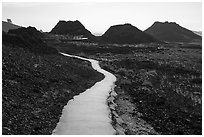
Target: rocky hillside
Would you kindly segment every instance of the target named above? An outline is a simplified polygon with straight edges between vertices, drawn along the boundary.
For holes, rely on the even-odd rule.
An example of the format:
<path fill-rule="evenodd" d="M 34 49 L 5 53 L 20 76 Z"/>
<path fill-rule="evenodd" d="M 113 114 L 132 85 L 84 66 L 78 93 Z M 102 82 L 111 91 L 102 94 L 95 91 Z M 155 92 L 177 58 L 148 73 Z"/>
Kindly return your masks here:
<path fill-rule="evenodd" d="M 2 37 L 3 41 L 3 44 L 10 45 L 17 47 L 21 47 L 22 48 L 27 49 L 32 52 L 39 54 L 56 54 L 58 53 L 56 49 L 48 46 L 48 45 L 41 40 L 41 39 L 43 36 L 43 34 L 35 28 L 33 27 L 28 27 L 26 28 L 22 27 L 17 29 L 11 30 L 9 30 L 8 33 L 3 33 Z"/>
<path fill-rule="evenodd" d="M 137 28 L 133 26 L 130 24 L 125 24 L 121 25 L 118 25 L 112 26 L 102 35 L 102 39 L 106 42 L 110 43 L 125 44 L 144 43 L 159 42 L 156 39 L 149 35 L 143 32 Z"/>
<path fill-rule="evenodd" d="M 174 22 L 163 22 L 165 23 L 159 22 L 155 22 L 152 26 L 145 30 L 145 32 L 153 36 L 159 40 L 169 42 L 191 42 L 201 40 L 202 38 L 201 36 L 197 35 L 193 32 L 179 25 Z"/>
<path fill-rule="evenodd" d="M 83 35 L 84 38 L 92 39 L 91 40 L 95 38 L 95 36 L 91 34 L 91 32 L 86 29 L 78 20 L 74 21 L 59 21 L 55 27 L 49 32 L 52 34 L 57 34 L 68 35 L 66 34 L 70 35 L 77 36 Z"/>
<path fill-rule="evenodd" d="M 10 30 L 19 28 L 22 27 L 8 22 L 2 21 L 2 31 L 7 32 Z"/>

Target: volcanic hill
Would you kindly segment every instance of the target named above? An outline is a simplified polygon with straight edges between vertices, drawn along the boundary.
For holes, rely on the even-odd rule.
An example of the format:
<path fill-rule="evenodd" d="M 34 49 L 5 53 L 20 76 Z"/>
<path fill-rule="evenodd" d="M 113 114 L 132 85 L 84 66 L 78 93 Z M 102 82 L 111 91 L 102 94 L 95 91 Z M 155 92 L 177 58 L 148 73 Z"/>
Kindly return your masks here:
<path fill-rule="evenodd" d="M 9 45 L 17 47 L 20 47 L 28 50 L 35 53 L 40 54 L 57 54 L 58 52 L 55 48 L 49 47 L 41 38 L 45 35 L 39 31 L 34 27 L 30 27 L 30 26 L 26 28 L 22 27 L 17 29 L 9 30 L 8 33 L 4 33 L 2 34 L 2 38 L 3 44 Z"/>
<path fill-rule="evenodd" d="M 159 22 L 155 22 L 152 26 L 145 30 L 146 33 L 151 35 L 158 39 L 159 40 L 169 42 L 191 42 L 201 40 L 202 38 L 201 36 L 197 35 L 193 32 L 185 28 L 174 22 L 163 22 L 165 23 Z"/>
<path fill-rule="evenodd" d="M 88 39 L 92 40 L 96 37 L 82 25 L 82 23 L 77 20 L 75 21 L 59 21 L 55 27 L 50 31 L 51 34 L 55 34 L 68 35 L 66 34 L 70 35 L 77 36 L 83 35 L 84 38 L 88 38 Z"/>
<path fill-rule="evenodd" d="M 133 26 L 130 24 L 121 24 L 123 25 L 119 25 L 111 26 L 102 36 L 103 41 L 107 42 L 108 43 L 126 44 L 135 44 L 144 43 L 159 42 L 155 38 L 150 35 L 145 33 L 137 28 L 138 27 Z"/>

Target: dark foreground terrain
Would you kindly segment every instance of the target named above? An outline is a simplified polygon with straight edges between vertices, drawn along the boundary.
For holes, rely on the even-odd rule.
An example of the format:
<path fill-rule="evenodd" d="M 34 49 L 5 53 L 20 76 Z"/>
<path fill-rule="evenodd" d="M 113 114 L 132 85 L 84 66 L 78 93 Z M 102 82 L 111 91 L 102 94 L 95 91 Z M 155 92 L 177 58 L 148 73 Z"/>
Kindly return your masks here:
<path fill-rule="evenodd" d="M 91 43 L 74 43 L 66 42 L 62 44 L 56 43 L 51 45 L 56 47 L 60 50 L 72 54 L 77 54 L 81 56 L 85 56 L 96 59 L 101 61 L 101 65 L 103 68 L 117 76 L 116 86 L 115 90 L 118 95 L 115 100 L 117 107 L 117 112 L 124 122 L 121 122 L 122 131 L 126 134 L 167 134 L 180 135 L 184 134 L 189 135 L 193 135 L 202 134 L 202 57 L 202 53 L 201 46 L 197 45 L 185 44 L 181 45 L 175 44 L 166 44 L 126 45 L 108 44 L 104 45 Z"/>
<path fill-rule="evenodd" d="M 6 135 L 10 134 L 15 135 L 38 134 L 51 134 L 60 118 L 63 108 L 67 103 L 74 96 L 84 91 L 98 81 L 102 80 L 104 76 L 91 68 L 91 63 L 63 56 L 57 53 L 55 49 L 50 48 L 43 42 L 39 39 L 33 36 L 36 32 L 32 27 L 31 31 L 21 30 L 23 35 L 11 35 L 3 34 L 2 57 L 2 134 Z"/>
<path fill-rule="evenodd" d="M 114 126 L 121 131 L 120 133 L 128 135 L 141 134 L 154 134 L 193 135 L 202 134 L 202 49 L 200 45 L 190 44 L 178 44 L 174 43 L 164 44 L 122 44 L 101 44 L 75 41 L 71 42 L 69 40 L 57 38 L 53 35 L 54 39 L 46 38 L 46 35 L 41 33 L 31 26 L 27 28 L 20 28 L 3 34 L 2 55 L 2 130 L 3 134 L 51 134 L 60 118 L 63 107 L 74 96 L 84 91 L 96 82 L 101 80 L 104 76 L 91 68 L 90 63 L 60 55 L 57 51 L 96 59 L 100 61 L 100 66 L 117 76 L 117 80 L 115 90 L 117 94 L 115 101 L 117 105 L 116 110 L 117 114 L 112 114 L 122 119 L 113 121 Z"/>

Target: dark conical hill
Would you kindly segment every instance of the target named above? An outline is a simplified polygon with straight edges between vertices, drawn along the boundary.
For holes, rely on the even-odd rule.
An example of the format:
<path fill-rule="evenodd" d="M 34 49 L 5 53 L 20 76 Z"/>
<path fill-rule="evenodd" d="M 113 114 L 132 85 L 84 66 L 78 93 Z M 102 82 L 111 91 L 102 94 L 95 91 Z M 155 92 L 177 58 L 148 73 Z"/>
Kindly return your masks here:
<path fill-rule="evenodd" d="M 126 44 L 132 44 L 145 43 L 158 42 L 155 38 L 150 35 L 147 34 L 135 27 L 130 24 L 121 24 L 123 25 L 118 25 L 112 26 L 102 35 L 102 39 L 106 42 L 109 43 Z"/>
<path fill-rule="evenodd" d="M 201 40 L 202 38 L 201 36 L 197 35 L 191 31 L 183 27 L 182 27 L 174 22 L 163 22 L 165 23 L 159 22 L 155 22 L 152 26 L 145 30 L 145 32 L 153 36 L 159 40 L 169 42 L 191 42 L 195 40 Z"/>

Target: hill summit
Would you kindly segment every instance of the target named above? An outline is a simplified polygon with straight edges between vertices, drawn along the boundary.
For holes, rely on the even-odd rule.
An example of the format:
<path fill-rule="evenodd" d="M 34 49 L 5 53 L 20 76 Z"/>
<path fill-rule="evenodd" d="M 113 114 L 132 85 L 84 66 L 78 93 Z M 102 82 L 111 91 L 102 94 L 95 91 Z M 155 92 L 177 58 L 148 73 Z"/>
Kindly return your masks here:
<path fill-rule="evenodd" d="M 152 26 L 145 30 L 145 32 L 153 36 L 159 40 L 169 42 L 191 42 L 195 40 L 201 40 L 201 36 L 197 35 L 191 31 L 183 27 L 182 27 L 178 24 L 174 22 L 160 22 L 156 21 Z"/>
<path fill-rule="evenodd" d="M 125 44 L 132 44 L 145 43 L 158 42 L 155 38 L 150 35 L 147 34 L 140 30 L 136 27 L 131 25 L 132 24 L 127 23 L 125 24 L 112 26 L 102 35 L 102 39 L 106 42 L 110 43 Z"/>
<path fill-rule="evenodd" d="M 50 33 L 55 34 L 67 35 L 71 35 L 75 36 L 84 35 L 82 36 L 90 39 L 92 39 L 94 37 L 91 33 L 91 32 L 86 29 L 78 20 L 74 21 L 59 21 L 56 25 L 51 31 Z"/>

